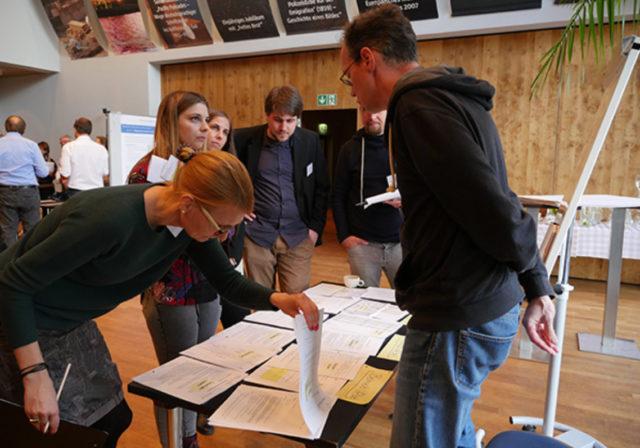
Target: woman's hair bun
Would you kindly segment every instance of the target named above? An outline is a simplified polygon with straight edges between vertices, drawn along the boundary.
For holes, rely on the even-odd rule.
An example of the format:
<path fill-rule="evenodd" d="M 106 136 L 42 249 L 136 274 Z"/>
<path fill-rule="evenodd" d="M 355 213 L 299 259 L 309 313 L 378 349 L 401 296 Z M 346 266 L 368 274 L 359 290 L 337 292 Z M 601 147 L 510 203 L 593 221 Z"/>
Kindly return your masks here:
<path fill-rule="evenodd" d="M 177 156 L 179 160 L 185 163 L 186 163 L 197 153 L 194 149 L 189 146 L 185 145 L 184 145 L 179 148 Z"/>

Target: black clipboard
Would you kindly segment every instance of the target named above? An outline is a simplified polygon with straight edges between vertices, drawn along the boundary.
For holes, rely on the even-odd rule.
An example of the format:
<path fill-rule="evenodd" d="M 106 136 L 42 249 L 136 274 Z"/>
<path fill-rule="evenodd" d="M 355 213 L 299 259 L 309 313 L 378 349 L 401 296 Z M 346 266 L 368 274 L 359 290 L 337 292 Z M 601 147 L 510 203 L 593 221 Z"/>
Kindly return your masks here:
<path fill-rule="evenodd" d="M 61 421 L 56 435 L 44 434 L 38 431 L 30 424 L 22 406 L 0 399 L 0 438 L 3 446 L 15 448 L 67 448 L 71 447 L 78 448 L 101 448 L 106 440 L 108 434 L 103 431 L 64 421 Z"/>

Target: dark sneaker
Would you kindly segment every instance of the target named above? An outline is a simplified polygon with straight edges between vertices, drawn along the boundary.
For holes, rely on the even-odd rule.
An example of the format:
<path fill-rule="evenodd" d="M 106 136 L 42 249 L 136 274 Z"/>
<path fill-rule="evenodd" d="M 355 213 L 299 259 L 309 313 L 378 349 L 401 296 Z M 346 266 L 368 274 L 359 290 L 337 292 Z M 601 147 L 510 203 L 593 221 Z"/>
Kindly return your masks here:
<path fill-rule="evenodd" d="M 208 417 L 204 414 L 198 414 L 197 421 L 197 430 L 200 434 L 205 435 L 209 435 L 213 434 L 214 430 L 214 427 L 208 423 Z"/>

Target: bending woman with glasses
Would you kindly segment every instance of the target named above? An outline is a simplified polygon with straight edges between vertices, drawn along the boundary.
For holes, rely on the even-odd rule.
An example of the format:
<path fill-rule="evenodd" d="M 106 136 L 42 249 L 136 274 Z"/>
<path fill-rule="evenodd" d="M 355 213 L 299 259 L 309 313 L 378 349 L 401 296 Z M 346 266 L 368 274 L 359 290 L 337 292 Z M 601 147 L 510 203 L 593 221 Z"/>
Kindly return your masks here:
<path fill-rule="evenodd" d="M 142 294 L 143 313 L 153 342 L 158 362 L 162 364 L 177 357 L 180 352 L 214 335 L 219 323 L 221 312 L 221 302 L 218 292 L 206 279 L 186 252 L 181 254 L 165 275 Z M 165 159 L 179 156 L 179 148 L 186 146 L 198 152 L 207 150 L 207 143 L 211 143 L 208 103 L 203 96 L 194 92 L 177 91 L 167 95 L 159 106 L 154 138 L 155 144 L 153 150 L 139 161 L 130 172 L 128 183 L 148 183 L 147 173 L 152 155 Z M 208 426 L 206 416 L 198 417 L 196 412 L 183 409 L 182 422 L 183 448 L 198 448 L 197 433 L 197 423 L 201 426 L 200 432 L 212 433 L 213 427 Z M 155 418 L 160 440 L 164 448 L 168 446 L 166 412 L 161 406 L 154 405 Z M 203 206 L 201 212 L 215 230 L 214 236 L 222 243 L 227 237 L 229 228 L 221 228 Z"/>
<path fill-rule="evenodd" d="M 217 151 L 196 154 L 178 170 L 173 182 L 120 186 L 90 190 L 80 193 L 52 211 L 20 240 L 0 254 L 0 397 L 24 404 L 26 417 L 37 430 L 56 433 L 60 418 L 107 431 L 109 435 L 106 447 L 115 447 L 119 437 L 131 422 L 131 412 L 124 399 L 121 380 L 101 334 L 93 320 L 140 293 L 159 280 L 185 250 L 219 292 L 243 306 L 259 309 L 279 308 L 291 316 L 303 311 L 311 330 L 318 326 L 317 308 L 306 296 L 278 293 L 254 283 L 236 272 L 214 235 L 240 222 L 253 206 L 253 190 L 247 171 L 239 160 L 228 153 Z M 69 362 L 71 368 L 59 401 L 55 396 Z"/>

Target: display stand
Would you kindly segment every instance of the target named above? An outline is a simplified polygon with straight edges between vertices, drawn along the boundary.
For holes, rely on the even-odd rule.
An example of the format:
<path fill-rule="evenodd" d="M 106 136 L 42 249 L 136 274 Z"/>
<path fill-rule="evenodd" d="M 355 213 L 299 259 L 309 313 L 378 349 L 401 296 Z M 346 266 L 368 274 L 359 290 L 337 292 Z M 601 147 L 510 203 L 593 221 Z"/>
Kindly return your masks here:
<path fill-rule="evenodd" d="M 558 283 L 555 288 L 557 294 L 555 328 L 558 338 L 558 354 L 552 357 L 549 368 L 544 419 L 529 417 L 511 417 L 512 424 L 533 425 L 543 425 L 543 434 L 552 438 L 556 430 L 562 433 L 555 438 L 575 448 L 607 448 L 602 443 L 585 433 L 555 421 L 560 371 L 566 314 L 569 293 L 573 288 L 568 284 L 571 243 L 571 229 L 575 219 L 578 203 L 583 195 L 627 85 L 640 53 L 640 36 L 630 36 L 623 40 L 623 55 L 627 58 L 598 131 L 570 202 L 560 224 L 551 224 L 547 232 L 551 240 L 550 251 L 543 256 L 548 273 L 552 272 L 559 255 L 562 254 L 558 277 Z"/>

